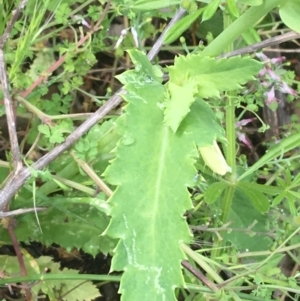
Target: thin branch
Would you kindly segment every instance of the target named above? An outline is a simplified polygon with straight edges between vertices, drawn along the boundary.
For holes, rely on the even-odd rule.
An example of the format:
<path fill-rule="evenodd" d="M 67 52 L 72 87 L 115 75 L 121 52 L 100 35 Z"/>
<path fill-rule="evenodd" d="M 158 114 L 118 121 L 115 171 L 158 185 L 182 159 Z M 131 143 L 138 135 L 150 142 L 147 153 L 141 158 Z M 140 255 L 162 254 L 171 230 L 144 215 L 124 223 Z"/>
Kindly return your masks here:
<path fill-rule="evenodd" d="M 300 34 L 296 32 L 292 31 L 291 31 L 284 34 L 270 38 L 258 43 L 239 49 L 226 54 L 221 55 L 217 58 L 221 58 L 225 57 L 228 58 L 234 56 L 252 53 L 264 48 L 274 46 L 282 43 L 288 41 L 300 38 Z"/>
<path fill-rule="evenodd" d="M 10 141 L 12 156 L 13 161 L 14 173 L 18 173 L 18 172 L 22 167 L 22 163 L 20 150 L 18 142 L 16 127 L 14 110 L 13 109 L 13 104 L 9 90 L 9 85 L 6 70 L 4 58 L 4 54 L 2 49 L 0 49 L 0 80 L 2 87 L 3 94 L 6 113 L 7 124 Z M 1 40 L 2 36 L 0 39 Z"/>
<path fill-rule="evenodd" d="M 3 34 L 0 39 L 0 48 L 3 49 L 7 41 L 15 23 L 17 20 L 21 12 L 25 7 L 28 1 L 29 0 L 22 0 L 18 7 L 14 10 L 12 11 L 12 15 L 10 20 L 7 25 Z"/>
<path fill-rule="evenodd" d="M 1 219 L 14 216 L 20 215 L 31 212 L 42 211 L 48 209 L 45 207 L 34 207 L 36 208 L 31 208 L 19 209 L 5 212 L 1 212 L 0 210 L 0 219 Z"/>
<path fill-rule="evenodd" d="M 119 105 L 122 101 L 121 94 L 125 94 L 125 90 L 121 88 L 100 108 L 74 131 L 74 132 L 67 137 L 64 143 L 56 147 L 32 165 L 32 169 L 33 168 L 38 170 L 43 168 L 49 164 L 65 151 L 80 138 L 93 126 L 97 123 L 113 109 Z M 0 211 L 3 211 L 5 207 L 9 202 L 9 201 L 14 195 L 21 187 L 30 176 L 30 172 L 29 169 L 24 167 L 20 172 L 16 175 L 11 174 L 2 190 L 0 190 Z M 163 45 L 163 40 L 166 33 L 166 28 L 163 32 L 161 36 L 155 43 L 153 47 L 156 51 L 149 51 L 148 58 L 151 62 L 160 50 Z M 174 25 L 183 15 L 184 11 L 181 9 L 179 9 L 174 16 L 170 22 Z M 35 87 L 30 87 L 26 92 L 21 94 L 25 98 Z M 168 25 L 168 29 L 170 28 Z"/>
<path fill-rule="evenodd" d="M 300 49 L 289 49 L 277 48 L 279 49 L 271 48 L 265 48 L 265 51 L 271 52 L 286 53 L 300 53 Z"/>
<path fill-rule="evenodd" d="M 212 292 L 216 292 L 215 293 L 219 291 L 219 289 L 216 285 L 216 284 L 211 281 L 206 277 L 198 270 L 190 264 L 187 260 L 183 260 L 181 263 L 181 265 L 191 273 L 197 278 L 206 286 L 212 290 Z"/>
<path fill-rule="evenodd" d="M 7 25 L 3 34 L 0 38 L 0 80 L 4 97 L 4 101 L 6 112 L 7 123 L 10 140 L 12 156 L 13 161 L 14 171 L 16 174 L 22 168 L 22 164 L 21 155 L 18 143 L 16 127 L 15 120 L 15 116 L 13 108 L 13 104 L 9 90 L 9 83 L 8 78 L 6 73 L 6 69 L 4 57 L 4 48 L 7 41 L 9 37 L 14 25 L 18 18 L 21 12 L 26 5 L 28 0 L 22 0 L 18 7 L 14 10 L 13 10 L 11 18 Z"/>
<path fill-rule="evenodd" d="M 13 218 L 8 218 L 6 227 L 10 237 L 19 263 L 21 274 L 21 275 L 25 277 L 27 276 L 27 272 L 23 257 L 22 255 L 18 241 L 14 232 L 14 228 L 16 225 L 16 220 Z M 27 301 L 31 301 L 31 292 L 29 288 L 27 287 L 25 290 L 26 299 Z M 25 283 L 22 284 L 26 285 Z"/>
<path fill-rule="evenodd" d="M 148 55 L 149 60 L 152 61 L 157 54 L 160 50 L 163 45 L 164 39 L 165 36 L 168 30 L 172 27 L 185 15 L 186 12 L 187 11 L 180 7 L 172 19 L 166 27 L 149 52 Z"/>
<path fill-rule="evenodd" d="M 106 195 L 106 196 L 110 197 L 113 193 L 112 191 L 106 184 L 96 173 L 89 165 L 88 163 L 87 163 L 83 160 L 78 158 L 73 150 L 72 151 L 71 149 L 70 154 L 76 162 L 81 169 L 91 178 L 94 182 Z"/>

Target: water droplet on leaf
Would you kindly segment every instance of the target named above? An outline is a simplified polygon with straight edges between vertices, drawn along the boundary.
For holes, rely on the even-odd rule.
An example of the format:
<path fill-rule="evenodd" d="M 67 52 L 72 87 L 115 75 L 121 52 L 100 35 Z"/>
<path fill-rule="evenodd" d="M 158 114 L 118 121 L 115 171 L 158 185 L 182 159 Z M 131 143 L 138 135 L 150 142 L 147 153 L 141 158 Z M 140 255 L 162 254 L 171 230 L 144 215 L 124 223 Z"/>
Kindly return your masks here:
<path fill-rule="evenodd" d="M 149 84 L 153 82 L 153 78 L 151 76 L 147 75 L 145 77 L 145 82 Z"/>
<path fill-rule="evenodd" d="M 135 66 L 135 70 L 138 72 L 142 69 L 142 65 L 138 64 Z"/>
<path fill-rule="evenodd" d="M 157 105 L 160 110 L 164 110 L 165 108 L 165 104 L 161 102 L 158 102 Z"/>
<path fill-rule="evenodd" d="M 129 134 L 125 134 L 122 139 L 122 144 L 125 145 L 130 145 L 136 140 Z"/>
<path fill-rule="evenodd" d="M 193 181 L 196 182 L 197 182 L 198 178 L 199 178 L 199 174 L 198 173 L 194 176 Z"/>

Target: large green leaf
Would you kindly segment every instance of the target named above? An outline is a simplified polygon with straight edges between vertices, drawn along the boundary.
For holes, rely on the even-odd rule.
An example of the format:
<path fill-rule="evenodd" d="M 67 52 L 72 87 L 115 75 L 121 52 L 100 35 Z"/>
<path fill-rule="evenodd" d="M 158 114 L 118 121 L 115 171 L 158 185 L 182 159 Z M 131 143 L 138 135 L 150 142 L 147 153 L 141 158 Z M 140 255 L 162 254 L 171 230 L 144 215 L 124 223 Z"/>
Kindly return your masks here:
<path fill-rule="evenodd" d="M 206 203 L 210 204 L 213 203 L 218 200 L 219 197 L 221 196 L 225 189 L 228 185 L 226 182 L 216 182 L 212 184 L 211 184 L 205 192 L 204 198 Z"/>
<path fill-rule="evenodd" d="M 37 297 L 41 290 L 45 294 L 52 296 L 52 300 L 76 301 L 89 301 L 99 297 L 100 293 L 96 287 L 91 281 L 73 280 L 55 280 L 39 281 L 33 285 L 31 289 L 34 296 Z M 36 259 L 27 256 L 23 256 L 28 276 L 33 275 L 40 274 L 49 269 L 50 273 L 63 275 L 70 274 L 78 274 L 78 271 L 70 269 L 60 270 L 60 263 L 55 263 L 51 257 L 43 256 Z M 15 258 L 17 257 L 0 255 L 0 265 L 3 272 L 7 275 L 16 276 L 20 271 L 19 261 Z"/>
<path fill-rule="evenodd" d="M 132 5 L 131 6 L 132 9 L 137 10 L 153 10 L 162 8 L 167 7 L 178 4 L 182 1 L 180 0 L 150 0 L 152 1 L 146 0 L 134 0 Z"/>
<path fill-rule="evenodd" d="M 281 18 L 285 25 L 296 31 L 300 33 L 300 21 L 299 23 L 300 15 L 300 1 L 298 0 L 286 0 L 284 4 L 280 7 L 279 12 Z"/>
<path fill-rule="evenodd" d="M 239 0 L 236 2 L 240 2 L 246 4 L 250 6 L 258 6 L 262 4 L 263 2 L 263 0 Z"/>
<path fill-rule="evenodd" d="M 251 252 L 257 251 L 268 250 L 272 243 L 272 239 L 265 234 L 269 231 L 266 226 L 268 217 L 262 214 L 256 210 L 247 196 L 243 193 L 237 190 L 236 189 L 234 196 L 231 209 L 230 211 L 229 218 L 232 222 L 230 226 L 233 230 L 229 232 L 224 232 L 223 237 L 224 241 L 230 241 L 237 248 L 241 251 L 245 251 L 247 250 Z M 257 223 L 251 229 L 247 229 L 255 222 Z"/>
<path fill-rule="evenodd" d="M 254 75 L 258 73 L 262 66 L 260 62 L 247 58 L 234 57 L 229 59 L 221 59 L 217 60 L 213 58 L 203 57 L 196 55 L 180 56 L 175 58 L 174 66 L 168 67 L 169 71 L 170 81 L 168 85 L 169 96 L 166 103 L 165 114 L 165 122 L 175 131 L 188 113 L 191 105 L 195 100 L 197 96 L 202 98 L 215 97 L 220 97 L 220 92 L 238 89 L 247 82 L 254 79 Z"/>
<path fill-rule="evenodd" d="M 262 67 L 262 63 L 247 57 L 243 58 L 239 57 L 234 57 L 227 59 L 218 59 L 206 57 L 201 57 L 201 53 L 196 55 L 182 56 L 176 57 L 174 65 L 168 68 L 169 69 L 170 81 L 178 85 L 183 86 L 192 79 L 197 83 L 198 91 L 198 95 L 203 98 L 214 97 L 220 97 L 220 91 L 228 91 L 238 89 L 250 80 L 254 80 L 254 75 L 256 75 Z"/>
<path fill-rule="evenodd" d="M 249 184 L 245 182 L 240 182 L 237 184 L 237 188 L 240 190 L 249 198 L 253 205 L 255 209 L 262 213 L 264 213 L 268 212 L 270 205 L 269 201 L 265 195 L 260 191 L 258 190 L 254 190 L 251 185 L 247 185 Z"/>
<path fill-rule="evenodd" d="M 51 202 L 51 207 L 44 211 L 38 213 L 38 221 L 34 214 L 28 214 L 16 217 L 17 221 L 17 226 L 15 229 L 16 236 L 21 241 L 29 242 L 33 240 L 42 242 L 46 245 L 50 245 L 56 243 L 69 250 L 74 247 L 81 248 L 86 252 L 95 255 L 102 251 L 104 253 L 111 252 L 115 245 L 114 241 L 108 237 L 100 236 L 108 225 L 109 219 L 105 212 L 107 211 L 107 205 L 105 201 L 95 198 L 69 198 L 57 196 L 55 201 Z M 7 232 L 2 228 L 0 229 L 1 241 L 4 243 L 10 243 L 10 239 Z M 40 223 L 41 230 L 38 228 Z"/>
<path fill-rule="evenodd" d="M 178 121 L 182 121 L 186 116 L 189 113 L 191 104 L 195 101 L 196 86 L 195 82 L 192 80 L 188 82 L 183 86 L 180 86 L 171 82 L 168 84 L 169 96 L 166 100 L 165 119 L 166 124 L 170 126 L 174 133 L 176 132 L 180 124 Z"/>
<path fill-rule="evenodd" d="M 160 76 L 156 76 L 157 68 L 145 60 L 146 56 L 137 50 L 132 50 L 128 52 L 136 66 L 135 70 L 128 71 L 117 77 L 125 86 L 127 93 L 123 97 L 128 103 L 124 109 L 125 113 L 117 121 L 122 137 L 115 151 L 115 158 L 105 173 L 105 177 L 110 184 L 118 186 L 110 200 L 112 207 L 110 223 L 105 233 L 113 238 L 119 239 L 112 262 L 112 270 L 124 271 L 121 281 L 120 290 L 123 300 L 127 301 L 144 300 L 175 300 L 174 287 L 184 287 L 184 283 L 180 263 L 185 258 L 180 248 L 180 242 L 190 242 L 191 234 L 183 215 L 192 205 L 187 188 L 194 185 L 194 179 L 196 172 L 193 158 L 198 156 L 196 145 L 203 146 L 212 144 L 214 139 L 223 138 L 223 129 L 216 121 L 213 113 L 206 102 L 199 98 L 191 105 L 191 109 L 175 132 L 164 121 L 164 112 L 167 93 L 167 87 L 162 85 Z"/>
<path fill-rule="evenodd" d="M 125 108 L 125 113 L 117 123 L 123 128 L 124 134 L 115 152 L 116 158 L 105 173 L 106 179 L 112 184 L 118 186 L 109 202 L 112 204 L 111 221 L 105 234 L 120 239 L 115 251 L 112 263 L 112 270 L 124 271 L 121 282 L 120 289 L 122 300 L 175 300 L 174 287 L 184 287 L 184 281 L 181 270 L 181 261 L 185 258 L 180 248 L 180 242 L 190 243 L 191 234 L 183 215 L 192 205 L 187 188 L 188 185 L 193 185 L 193 179 L 196 171 L 193 165 L 194 161 L 192 157 L 197 155 L 192 131 L 186 131 L 189 125 L 186 124 L 174 134 L 169 127 L 164 124 L 163 105 L 166 93 L 166 89 L 161 83 L 154 80 L 149 84 L 140 85 L 140 77 L 144 77 L 141 70 L 137 70 L 135 80 L 132 72 L 123 75 L 121 80 L 127 80 L 126 88 L 127 93 L 123 98 L 129 103 Z M 128 53 L 135 59 L 142 54 L 133 50 Z M 147 75 L 152 72 L 144 65 Z"/>
<path fill-rule="evenodd" d="M 192 105 L 190 109 L 191 110 L 181 123 L 178 129 L 178 134 L 189 133 L 197 146 L 199 147 L 212 145 L 214 140 L 219 139 L 217 140 L 225 141 L 225 137 L 224 128 L 220 125 L 216 119 L 215 115 L 211 108 L 206 101 L 198 98 Z"/>
<path fill-rule="evenodd" d="M 264 185 L 253 182 L 248 182 L 245 184 L 249 187 L 248 188 L 254 191 L 258 191 L 263 193 L 266 194 L 273 195 L 277 195 L 284 190 L 282 189 L 284 188 L 276 186 L 272 186 Z M 239 183 L 241 183 L 240 181 Z"/>

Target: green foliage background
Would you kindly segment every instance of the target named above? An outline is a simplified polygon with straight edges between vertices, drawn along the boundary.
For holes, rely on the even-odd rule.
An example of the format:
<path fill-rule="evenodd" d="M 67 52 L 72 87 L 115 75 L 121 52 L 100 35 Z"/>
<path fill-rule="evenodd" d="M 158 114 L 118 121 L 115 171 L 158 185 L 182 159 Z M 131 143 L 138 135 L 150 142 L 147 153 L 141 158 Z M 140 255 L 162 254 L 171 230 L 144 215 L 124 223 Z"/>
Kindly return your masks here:
<path fill-rule="evenodd" d="M 290 132 L 280 143 L 272 147 L 251 167 L 241 166 L 236 144 L 236 108 L 257 107 L 259 100 L 253 104 L 246 94 L 241 101 L 245 84 L 257 81 L 257 75 L 265 65 L 249 56 L 217 59 L 222 52 L 232 50 L 241 35 L 245 44 L 252 44 L 260 39 L 255 27 L 264 17 L 278 7 L 282 23 L 299 32 L 299 3 L 292 0 L 228 0 L 225 8 L 222 1 L 179 1 L 175 0 L 149 1 L 112 1 L 110 15 L 104 17 L 101 30 L 95 34 L 80 48 L 76 43 L 87 30 L 82 20 L 88 19 L 91 24 L 99 20 L 103 7 L 88 1 L 31 0 L 15 25 L 4 53 L 12 92 L 19 103 L 16 114 L 31 119 L 24 142 L 48 152 L 66 139 L 78 125 L 72 111 L 73 96 L 83 90 L 84 77 L 96 61 L 96 52 L 111 51 L 118 37 L 107 37 L 107 33 L 113 19 L 121 14 L 129 20 L 140 41 L 156 35 L 162 28 L 155 30 L 149 20 L 153 17 L 169 18 L 179 3 L 189 14 L 177 23 L 163 39 L 166 44 L 176 41 L 184 31 L 200 20 L 207 25 L 214 17 L 224 28 L 210 28 L 211 32 L 200 32 L 208 41 L 207 47 L 197 47 L 190 53 L 184 38 L 180 40 L 187 54 L 175 56 L 174 64 L 164 70 L 158 65 L 150 63 L 143 50 L 132 49 L 127 52 L 135 68 L 116 76 L 126 91 L 122 96 L 126 104 L 116 115 L 96 125 L 73 146 L 72 150 L 66 152 L 41 172 L 31 168 L 33 162 L 25 156 L 24 163 L 30 168 L 31 177 L 11 202 L 10 209 L 45 206 L 47 210 L 16 217 L 18 223 L 14 232 L 19 240 L 28 243 L 35 240 L 47 245 L 55 243 L 69 250 L 75 247 L 95 256 L 100 252 L 113 255 L 111 271 L 122 271 L 120 290 L 122 300 L 177 300 L 180 293 L 187 300 L 230 299 L 241 300 L 239 291 L 244 289 L 240 276 L 256 288 L 251 292 L 264 300 L 272 294 L 275 288 L 296 293 L 300 291 L 294 278 L 280 275 L 274 280 L 279 260 L 272 251 L 284 252 L 290 243 L 297 247 L 298 220 L 299 176 L 295 175 L 297 154 L 285 159 L 284 153 L 299 147 L 299 133 Z M 220 161 L 216 152 L 205 158 L 199 157 L 199 148 L 214 145 L 216 140 L 222 148 L 224 155 L 233 172 L 222 177 L 214 173 Z M 20 98 L 20 90 L 26 90 L 55 62 L 57 55 L 66 57 L 58 74 L 52 74 L 29 95 Z M 92 300 L 98 293 L 89 281 L 79 290 L 72 291 L 72 285 L 64 287 L 65 300 Z M 61 277 L 58 267 L 47 258 L 25 261 L 29 268 L 37 264 L 41 269 L 30 270 L 29 276 L 35 275 L 39 280 L 43 279 L 42 268 L 48 264 Z M 63 289 L 54 282 L 41 282 L 33 289 L 36 294 L 40 288 L 52 300 L 59 298 L 50 292 Z M 187 259 L 192 267 L 204 271 L 208 282 L 201 282 L 182 268 L 182 261 Z M 0 33 L 11 16 L 12 4 L 0 1 Z M 4 256 L 0 258 L 6 276 L 11 278 L 16 269 L 16 262 Z M 56 34 L 68 27 L 74 32 L 74 41 L 59 42 Z M 8 154 L 6 160 L 0 160 L 0 180 L 4 181 L 12 160 Z M 115 50 L 116 59 L 120 58 L 128 45 L 137 48 L 131 36 Z M 226 271 L 237 290 L 223 284 L 224 280 L 217 274 L 221 270 Z M 4 225 L 0 230 L 1 244 L 10 244 L 10 238 Z M 211 245 L 205 249 L 190 249 L 188 245 L 196 246 L 198 237 Z M 257 178 L 264 172 L 267 167 L 268 181 L 264 184 L 257 184 Z M 48 99 L 45 95 L 52 84 L 59 90 Z M 41 49 L 38 45 L 49 38 L 54 46 Z M 102 98 L 89 94 L 92 101 L 98 105 L 105 103 Z M 168 72 L 169 80 L 164 84 L 162 72 Z M 200 234 L 192 231 L 190 225 L 201 228 Z M 249 267 L 244 259 L 248 255 L 253 262 Z M 220 5 L 225 10 L 222 17 L 218 17 Z M 191 289 L 191 282 L 198 284 L 195 290 Z M 5 107 L 1 106 L 1 114 L 5 114 Z M 88 290 L 90 295 L 84 295 L 83 290 Z M 225 119 L 216 118 L 224 113 Z M 107 99 L 111 92 L 108 88 Z"/>

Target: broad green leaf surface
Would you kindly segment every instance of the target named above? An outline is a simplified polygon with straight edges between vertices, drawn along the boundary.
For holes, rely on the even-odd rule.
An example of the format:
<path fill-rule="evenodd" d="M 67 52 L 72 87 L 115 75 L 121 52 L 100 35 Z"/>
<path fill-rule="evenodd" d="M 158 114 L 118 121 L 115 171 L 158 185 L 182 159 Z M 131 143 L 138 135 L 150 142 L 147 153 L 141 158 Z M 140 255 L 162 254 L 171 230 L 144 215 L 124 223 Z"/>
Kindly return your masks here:
<path fill-rule="evenodd" d="M 189 80 L 184 86 L 180 86 L 171 82 L 168 85 L 169 94 L 166 100 L 165 106 L 166 106 L 164 114 L 165 114 L 165 119 L 166 124 L 170 126 L 174 133 L 176 132 L 181 122 L 186 116 L 189 113 L 191 104 L 196 100 L 194 96 L 196 91 L 196 85 L 193 80 Z"/>
<path fill-rule="evenodd" d="M 183 120 L 178 129 L 178 134 L 181 135 L 185 132 L 190 134 L 196 145 L 199 147 L 212 145 L 213 141 L 217 139 L 221 141 L 225 141 L 225 136 L 223 127 L 216 121 L 215 115 L 211 108 L 206 101 L 198 98 L 191 106 L 189 114 Z M 177 121 L 180 122 L 180 120 Z"/>
<path fill-rule="evenodd" d="M 174 65 L 168 68 L 169 70 L 170 82 L 183 86 L 192 79 L 197 83 L 198 92 L 198 96 L 203 98 L 214 97 L 220 97 L 220 91 L 228 91 L 238 89 L 244 84 L 253 79 L 255 74 L 257 74 L 262 67 L 261 63 L 250 58 L 233 57 L 228 59 L 217 59 L 206 57 L 202 57 L 196 54 L 197 55 L 182 56 L 176 57 Z"/>
<path fill-rule="evenodd" d="M 243 3 L 248 5 L 251 6 L 258 6 L 262 4 L 263 2 L 263 0 L 238 0 L 237 2 Z"/>
<path fill-rule="evenodd" d="M 248 188 L 253 190 L 261 192 L 267 194 L 272 195 L 276 195 L 282 192 L 283 188 L 275 186 L 269 186 L 260 184 L 253 182 L 247 182 L 246 184 Z M 241 183 L 240 181 L 239 183 Z"/>
<path fill-rule="evenodd" d="M 220 92 L 234 90 L 240 88 L 240 85 L 254 79 L 254 75 L 259 72 L 262 65 L 258 62 L 249 58 L 244 58 L 236 57 L 228 59 L 222 59 L 218 60 L 198 55 L 190 55 L 185 57 L 181 56 L 175 58 L 174 66 L 169 67 L 169 72 L 170 80 L 168 84 L 169 96 L 166 101 L 165 116 L 165 123 L 170 126 L 174 132 L 176 131 L 182 121 L 189 112 L 189 108 L 194 101 L 196 96 L 203 98 L 214 97 L 220 97 Z M 212 123 L 216 119 L 212 116 Z"/>
<path fill-rule="evenodd" d="M 167 7 L 178 4 L 182 1 L 180 0 L 150 0 L 152 1 L 146 0 L 135 0 L 137 1 L 133 1 L 133 3 L 131 6 L 132 9 L 137 10 L 153 10 L 162 8 Z"/>
<path fill-rule="evenodd" d="M 33 285 L 31 289 L 34 295 L 37 296 L 40 292 L 40 290 L 46 294 L 51 294 L 56 300 L 75 301 L 73 300 L 82 301 L 90 301 L 100 296 L 99 290 L 93 285 L 91 281 L 75 280 L 59 280 L 61 281 L 53 280 L 48 280 L 46 281 L 39 281 Z M 53 262 L 53 257 L 43 256 L 36 259 L 25 256 L 23 256 L 28 276 L 32 275 L 41 274 L 47 269 L 56 274 L 78 274 L 78 271 L 70 269 L 60 270 L 60 264 Z M 8 275 L 12 275 L 16 276 L 20 271 L 20 267 L 16 257 L 2 255 L 0 258 L 0 266 L 4 273 Z"/>
<path fill-rule="evenodd" d="M 35 215 L 32 213 L 16 217 L 17 221 L 17 226 L 14 230 L 18 239 L 27 242 L 34 240 L 39 241 L 49 246 L 54 242 L 69 250 L 74 247 L 81 248 L 86 252 L 96 256 L 100 251 L 106 254 L 114 249 L 115 243 L 112 239 L 104 236 L 100 236 L 108 225 L 109 219 L 105 213 L 108 209 L 105 202 L 95 198 L 62 198 L 58 197 L 46 211 L 38 212 L 38 217 L 42 232 L 40 230 Z M 1 241 L 10 243 L 10 238 L 5 230 L 1 227 L 0 231 Z"/>
<path fill-rule="evenodd" d="M 250 184 L 248 187 L 248 183 L 244 182 L 239 182 L 237 185 L 237 189 L 239 189 L 249 198 L 253 205 L 255 209 L 262 213 L 265 213 L 269 211 L 270 205 L 269 201 L 263 193 L 258 190 L 253 190 Z"/>
<path fill-rule="evenodd" d="M 211 1 L 205 8 L 203 14 L 202 21 L 204 21 L 208 20 L 214 15 L 217 10 L 219 5 L 221 2 L 221 0 L 211 0 Z"/>
<path fill-rule="evenodd" d="M 207 204 L 211 204 L 218 200 L 219 197 L 221 196 L 228 184 L 225 182 L 217 182 L 210 184 L 205 192 L 204 197 L 204 199 Z"/>
<path fill-rule="evenodd" d="M 300 33 L 300 21 L 299 23 L 300 15 L 300 1 L 298 0 L 286 0 L 284 4 L 280 6 L 279 13 L 282 20 L 285 24 L 287 26 L 293 30 L 299 33 Z"/>
<path fill-rule="evenodd" d="M 226 232 L 222 233 L 222 235 L 224 242 L 229 241 L 242 252 L 247 250 L 250 252 L 268 250 L 272 243 L 272 240 L 266 235 L 259 235 L 254 232 L 260 232 L 264 233 L 268 231 L 266 227 L 268 218 L 267 215 L 263 215 L 256 210 L 247 196 L 243 193 L 237 190 L 236 189 L 234 196 L 229 216 L 229 220 L 231 220 L 230 228 L 236 228 L 241 231 L 232 230 L 230 233 Z M 251 230 L 254 234 L 247 232 L 247 228 L 253 225 L 254 220 L 258 222 L 255 225 Z"/>
<path fill-rule="evenodd" d="M 131 55 L 131 59 L 135 66 L 135 70 L 130 70 L 120 75 L 116 76 L 122 84 L 130 83 L 141 86 L 148 84 L 152 84 L 156 82 L 161 82 L 163 75 L 162 71 L 160 70 L 158 66 L 153 66 L 148 59 L 146 55 L 139 51 L 134 50 L 130 50 L 127 52 Z M 137 77 L 137 73 L 139 76 Z"/>
<path fill-rule="evenodd" d="M 164 123 L 164 112 L 166 89 L 160 82 L 154 80 L 149 69 L 151 65 L 138 63 L 138 70 L 124 73 L 120 78 L 125 85 L 127 92 L 123 97 L 129 103 L 125 108 L 125 114 L 119 118 L 118 124 L 122 129 L 123 136 L 118 144 L 112 164 L 105 172 L 105 176 L 109 183 L 118 186 L 110 200 L 112 206 L 111 221 L 105 233 L 111 237 L 120 239 L 116 248 L 112 263 L 112 270 L 124 271 L 121 282 L 120 291 L 123 300 L 175 300 L 174 287 L 184 287 L 184 282 L 180 264 L 184 257 L 179 245 L 183 242 L 190 243 L 191 235 L 183 215 L 192 205 L 187 188 L 193 181 L 196 171 L 193 165 L 194 159 L 197 155 L 195 144 L 211 144 L 214 136 L 222 136 L 221 127 L 211 119 L 204 122 L 198 114 L 204 108 L 202 115 L 209 111 L 204 101 L 198 100 L 192 105 L 191 110 L 175 133 Z M 143 54 L 133 49 L 129 54 L 135 59 Z M 142 80 L 146 75 L 153 80 L 146 84 Z M 200 129 L 205 129 L 203 134 Z"/>
<path fill-rule="evenodd" d="M 196 156 L 194 144 L 187 134 L 174 135 L 170 129 L 163 124 L 163 111 L 158 107 L 158 102 L 164 102 L 165 89 L 160 83 L 147 86 L 127 86 L 129 93 L 124 98 L 130 103 L 126 108 L 126 125 L 131 137 L 130 141 L 122 139 L 116 151 L 116 158 L 105 174 L 108 181 L 112 184 L 118 186 L 111 200 L 113 207 L 111 214 L 112 219 L 106 234 L 116 238 L 121 238 L 116 248 L 112 263 L 112 270 L 124 270 L 120 288 L 124 300 L 176 300 L 174 294 L 174 287 L 182 287 L 184 283 L 181 271 L 180 262 L 185 258 L 179 247 L 181 241 L 190 242 L 190 233 L 182 214 L 192 206 L 187 189 L 187 185 L 191 184 L 196 171 L 193 166 L 193 161 L 189 156 Z"/>
<path fill-rule="evenodd" d="M 98 289 L 92 282 L 93 281 L 73 280 L 58 281 L 56 280 L 48 280 L 37 284 L 34 288 L 35 293 L 38 293 L 41 289 L 44 293 L 49 294 L 50 289 L 54 295 L 54 300 L 72 301 L 76 300 L 77 301 L 91 301 L 96 299 L 100 297 L 100 293 Z M 66 269 L 61 270 L 59 263 L 53 266 L 53 262 L 50 266 L 49 262 L 47 267 L 51 266 L 51 272 L 57 274 L 63 274 L 65 277 L 67 274 L 71 275 L 79 272 L 71 269 Z"/>

